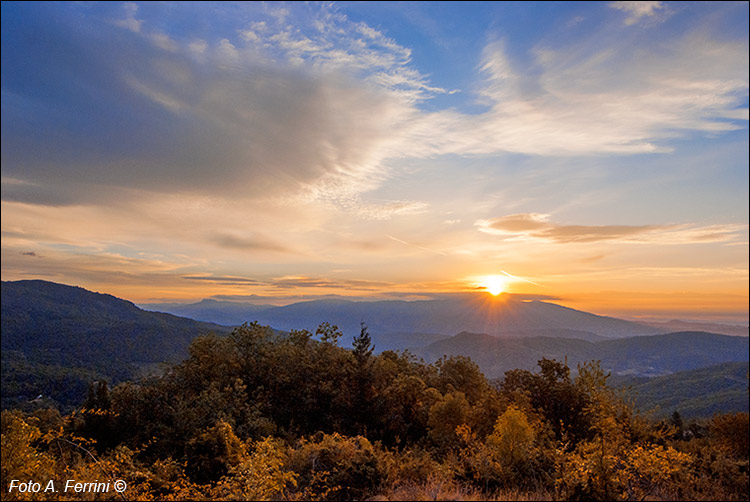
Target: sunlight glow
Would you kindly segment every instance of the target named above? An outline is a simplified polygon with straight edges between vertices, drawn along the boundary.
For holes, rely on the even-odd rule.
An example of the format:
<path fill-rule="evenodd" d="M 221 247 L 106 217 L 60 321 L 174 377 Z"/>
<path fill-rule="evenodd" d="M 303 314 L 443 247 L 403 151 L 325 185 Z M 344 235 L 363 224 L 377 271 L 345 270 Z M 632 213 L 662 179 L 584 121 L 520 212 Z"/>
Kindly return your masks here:
<path fill-rule="evenodd" d="M 497 296 L 505 291 L 508 283 L 508 278 L 504 276 L 496 275 L 490 275 L 482 277 L 482 285 L 488 293 L 494 296 Z"/>

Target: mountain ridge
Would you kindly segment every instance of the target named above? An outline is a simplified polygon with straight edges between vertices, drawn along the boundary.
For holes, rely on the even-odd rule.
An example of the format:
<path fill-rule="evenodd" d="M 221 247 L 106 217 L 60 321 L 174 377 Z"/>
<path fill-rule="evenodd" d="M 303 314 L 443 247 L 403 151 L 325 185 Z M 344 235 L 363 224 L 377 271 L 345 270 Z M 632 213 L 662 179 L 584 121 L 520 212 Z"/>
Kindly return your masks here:
<path fill-rule="evenodd" d="M 690 370 L 726 362 L 748 362 L 749 338 L 701 332 L 682 332 L 593 341 L 582 339 L 539 336 L 513 337 L 501 337 L 480 333 L 463 332 L 414 350 L 415 354 L 430 363 L 444 356 L 469 356 L 489 378 L 502 378 L 505 372 L 514 369 L 533 370 L 541 357 L 566 361 L 573 370 L 576 364 L 594 360 L 600 360 L 604 369 L 618 375 L 661 376 L 681 371 Z"/>
<path fill-rule="evenodd" d="M 410 301 L 400 300 L 357 301 L 345 300 L 313 300 L 277 307 L 262 308 L 251 304 L 244 314 L 236 304 L 226 305 L 225 313 L 211 317 L 199 303 L 181 307 L 173 312 L 200 320 L 227 321 L 230 309 L 235 324 L 256 320 L 282 330 L 307 329 L 312 331 L 322 322 L 329 322 L 338 326 L 345 334 L 344 340 L 349 341 L 359 332 L 361 322 L 365 322 L 373 335 L 410 332 L 451 336 L 462 331 L 481 332 L 498 335 L 548 329 L 569 330 L 589 333 L 588 337 L 595 336 L 609 338 L 664 333 L 663 329 L 607 316 L 602 316 L 539 300 L 528 301 L 515 299 L 510 295 L 494 298 L 484 294 L 468 294 L 449 298 Z M 149 305 L 144 303 L 143 308 L 164 308 L 163 304 Z"/>
<path fill-rule="evenodd" d="M 341 346 L 350 347 L 352 333 L 359 333 L 361 321 L 366 322 L 377 352 L 406 349 L 430 362 L 446 355 L 464 355 L 472 358 L 489 378 L 499 378 L 509 369 L 534 369 L 538 360 L 544 357 L 566 361 L 573 367 L 579 362 L 598 360 L 615 374 L 655 376 L 735 360 L 739 354 L 747 360 L 749 338 L 691 332 L 615 337 L 623 328 L 641 330 L 640 325 L 586 313 L 544 302 L 513 301 L 507 298 L 493 304 L 471 296 L 463 301 L 448 299 L 408 302 L 396 300 L 366 302 L 318 300 L 269 309 L 272 314 L 266 319 L 259 315 L 254 318 L 276 330 L 307 329 L 313 332 L 319 323 L 344 321 L 343 329 L 350 334 L 339 341 Z M 141 309 L 133 303 L 110 295 L 46 281 L 2 282 L 3 403 L 7 402 L 6 396 L 36 396 L 38 392 L 27 384 L 28 377 L 42 378 L 53 388 L 76 386 L 78 394 L 85 391 L 84 381 L 102 378 L 117 381 L 134 377 L 140 369 L 164 362 L 179 362 L 196 336 L 210 332 L 229 333 L 228 327 Z M 608 329 L 608 337 L 590 330 L 548 326 L 556 321 L 580 321 L 578 327 L 587 327 L 586 322 Z M 501 326 L 508 329 L 496 335 L 473 331 L 469 322 L 475 314 L 483 317 L 475 326 Z M 469 324 L 449 335 L 443 334 L 461 323 Z"/>

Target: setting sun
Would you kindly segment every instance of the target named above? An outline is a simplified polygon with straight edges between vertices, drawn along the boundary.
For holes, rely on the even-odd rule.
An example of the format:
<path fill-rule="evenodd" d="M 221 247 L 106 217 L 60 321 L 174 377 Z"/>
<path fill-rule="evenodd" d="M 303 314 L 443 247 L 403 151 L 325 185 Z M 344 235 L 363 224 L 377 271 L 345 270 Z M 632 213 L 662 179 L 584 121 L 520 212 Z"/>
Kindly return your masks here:
<path fill-rule="evenodd" d="M 497 296 L 505 291 L 507 286 L 507 278 L 503 276 L 497 275 L 491 275 L 485 276 L 482 280 L 482 285 L 488 293 L 494 296 Z"/>

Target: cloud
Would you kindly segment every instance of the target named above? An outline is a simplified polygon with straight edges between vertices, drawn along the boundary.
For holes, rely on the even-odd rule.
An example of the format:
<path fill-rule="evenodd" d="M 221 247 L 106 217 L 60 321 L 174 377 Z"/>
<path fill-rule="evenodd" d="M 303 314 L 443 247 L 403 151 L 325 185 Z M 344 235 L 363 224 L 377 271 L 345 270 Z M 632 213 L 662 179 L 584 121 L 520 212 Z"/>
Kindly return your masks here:
<path fill-rule="evenodd" d="M 635 24 L 645 18 L 649 18 L 658 17 L 660 13 L 664 14 L 668 12 L 666 5 L 660 1 L 619 1 L 610 3 L 610 7 L 620 10 L 628 14 L 624 22 L 628 26 Z"/>
<path fill-rule="evenodd" d="M 259 285 L 263 282 L 253 279 L 230 276 L 184 276 L 181 278 L 192 281 L 199 281 L 212 283 L 216 283 L 224 285 Z"/>
<path fill-rule="evenodd" d="M 72 6 L 49 9 L 17 9 L 18 23 L 4 25 L 3 87 L 2 101 L 3 199 L 53 205 L 99 203 L 119 187 L 142 192 L 199 194 L 225 197 L 256 198 L 301 194 L 328 200 L 356 200 L 359 193 L 375 187 L 389 175 L 383 160 L 394 156 L 416 111 L 413 104 L 443 90 L 427 85 L 425 77 L 409 66 L 410 52 L 376 30 L 349 20 L 329 7 L 320 6 L 304 24 L 289 25 L 288 14 L 268 13 L 266 21 L 251 22 L 241 37 L 192 36 L 187 40 L 157 30 L 145 6 L 125 5 L 126 16 L 114 24 L 90 14 L 82 28 Z M 383 218 L 419 210 L 419 204 L 407 201 L 375 206 L 357 202 L 366 217 Z M 34 37 L 38 43 L 24 43 Z"/>
<path fill-rule="evenodd" d="M 392 283 L 381 281 L 355 280 L 340 280 L 328 278 L 301 276 L 282 276 L 268 281 L 267 284 L 276 288 L 283 289 L 312 288 L 327 288 L 339 290 L 351 290 L 376 291 L 393 286 Z"/>
<path fill-rule="evenodd" d="M 590 39 L 578 46 L 536 47 L 530 73 L 508 56 L 502 42 L 488 43 L 481 57 L 481 96 L 488 111 L 467 115 L 455 109 L 424 112 L 420 104 L 453 91 L 434 85 L 413 65 L 411 50 L 370 25 L 350 20 L 333 5 L 299 4 L 280 9 L 261 3 L 205 10 L 206 18 L 185 36 L 164 31 L 160 16 L 176 15 L 158 5 L 128 3 L 98 14 L 95 8 L 80 13 L 75 3 L 43 8 L 14 5 L 14 22 L 3 24 L 3 77 L 2 110 L 3 200 L 58 206 L 126 201 L 137 194 L 180 194 L 229 199 L 287 198 L 320 201 L 360 217 L 376 220 L 425 212 L 428 204 L 418 200 L 370 202 L 362 195 L 389 180 L 395 160 L 443 155 L 493 155 L 503 152 L 543 155 L 633 154 L 670 151 L 669 140 L 697 131 L 712 134 L 746 127 L 748 42 L 720 41 L 694 34 L 672 42 L 609 43 L 592 52 Z"/>
<path fill-rule="evenodd" d="M 222 247 L 232 249 L 236 249 L 244 251 L 266 251 L 282 253 L 296 253 L 292 249 L 273 240 L 259 235 L 247 236 L 243 236 L 226 233 L 219 233 L 209 237 L 209 242 L 213 242 Z"/>
<path fill-rule="evenodd" d="M 546 214 L 531 213 L 514 214 L 489 220 L 480 220 L 478 223 L 481 229 L 490 230 L 503 233 L 520 233 L 547 228 L 549 225 L 548 221 L 550 215 Z"/>
<path fill-rule="evenodd" d="M 516 214 L 484 220 L 479 220 L 474 224 L 481 232 L 513 239 L 528 239 L 543 240 L 559 243 L 583 243 L 606 242 L 673 244 L 685 244 L 734 241 L 747 231 L 747 226 L 734 224 L 705 226 L 677 225 L 563 225 L 551 222 L 547 214 L 527 213 L 525 214 Z"/>
<path fill-rule="evenodd" d="M 432 131 L 442 131 L 434 137 L 445 139 L 434 148 L 466 154 L 490 154 L 501 151 L 540 155 L 570 155 L 662 153 L 671 151 L 670 141 L 696 132 L 711 135 L 747 127 L 748 41 L 719 41 L 697 32 L 680 38 L 661 42 L 657 45 L 639 40 L 611 41 L 592 51 L 591 41 L 566 47 L 536 47 L 534 60 L 524 65 L 509 58 L 503 42 L 492 42 L 485 48 L 481 69 L 485 77 L 482 92 L 483 101 L 489 108 L 486 112 L 470 116 L 446 112 L 438 114 L 431 123 Z"/>
<path fill-rule="evenodd" d="M 140 32 L 143 21 L 135 18 L 138 11 L 138 5 L 131 2 L 125 2 L 122 7 L 125 12 L 125 16 L 113 22 L 116 25 L 137 33 Z"/>

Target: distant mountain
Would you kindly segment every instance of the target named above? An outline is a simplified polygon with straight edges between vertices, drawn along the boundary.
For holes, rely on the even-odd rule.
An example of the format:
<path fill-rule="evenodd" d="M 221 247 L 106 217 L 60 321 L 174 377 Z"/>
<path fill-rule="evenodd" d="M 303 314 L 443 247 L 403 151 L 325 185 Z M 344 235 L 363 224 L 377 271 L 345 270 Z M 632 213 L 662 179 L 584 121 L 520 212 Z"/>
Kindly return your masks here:
<path fill-rule="evenodd" d="M 601 361 L 603 368 L 620 375 L 656 376 L 694 369 L 731 361 L 748 361 L 748 338 L 697 332 L 682 332 L 659 335 L 642 336 L 611 340 L 591 341 L 573 338 L 545 337 L 511 338 L 464 332 L 415 350 L 415 354 L 429 362 L 445 355 L 462 355 L 472 358 L 488 378 L 502 378 L 507 370 L 517 369 L 534 370 L 538 360 L 544 357 L 568 362 L 572 370 L 579 363 L 595 360 Z"/>
<path fill-rule="evenodd" d="M 474 359 L 488 377 L 502 377 L 507 369 L 534 369 L 541 356 L 566 361 L 573 369 L 578 362 L 601 360 L 604 367 L 619 375 L 657 376 L 725 362 L 748 360 L 748 338 L 689 332 L 654 335 L 660 329 L 618 319 L 594 315 L 545 302 L 519 300 L 507 295 L 496 300 L 484 295 L 466 295 L 436 300 L 360 302 L 340 300 L 322 300 L 275 307 L 213 301 L 168 307 L 188 314 L 209 317 L 231 324 L 255 320 L 281 330 L 304 329 L 314 330 L 322 321 L 338 325 L 346 333 L 340 344 L 348 347 L 363 321 L 367 324 L 377 351 L 408 349 L 430 362 L 444 355 L 465 355 Z M 101 378 L 117 381 L 127 379 L 162 362 L 178 362 L 187 355 L 187 347 L 196 336 L 210 332 L 229 333 L 230 327 L 140 309 L 132 302 L 70 286 L 35 280 L 2 283 L 2 407 L 19 404 L 46 393 L 45 398 L 64 406 L 79 403 L 90 380 Z"/>
<path fill-rule="evenodd" d="M 675 320 L 664 322 L 649 322 L 643 323 L 650 326 L 670 332 L 687 331 L 701 331 L 727 335 L 736 336 L 748 336 L 750 332 L 748 326 L 734 325 L 725 324 Z"/>
<path fill-rule="evenodd" d="M 627 393 L 633 398 L 636 405 L 641 411 L 652 414 L 656 417 L 667 417 L 677 410 L 683 418 L 707 418 L 716 413 L 748 412 L 749 405 L 748 392 L 748 374 L 750 367 L 747 362 L 731 362 L 693 370 L 679 372 L 669 375 L 652 378 L 643 378 L 623 377 L 612 379 L 611 385 L 628 388 Z"/>
<path fill-rule="evenodd" d="M 537 336 L 542 333 L 537 330 L 554 330 L 569 338 L 577 331 L 576 336 L 591 339 L 596 337 L 611 338 L 661 333 L 665 330 L 637 323 L 583 312 L 547 302 L 518 300 L 507 294 L 497 298 L 482 294 L 465 294 L 441 299 L 418 301 L 392 301 L 358 302 L 343 300 L 320 300 L 297 303 L 281 307 L 262 307 L 247 305 L 245 311 L 235 302 L 213 302 L 210 309 L 205 308 L 204 302 L 170 309 L 159 306 L 163 310 L 197 319 L 224 322 L 231 320 L 237 323 L 255 320 L 281 330 L 306 329 L 313 331 L 321 322 L 329 322 L 338 326 L 346 334 L 341 343 L 346 344 L 359 333 L 361 321 L 366 323 L 373 337 L 398 333 L 425 333 L 448 336 L 464 331 L 487 333 L 492 335 L 511 334 L 515 336 Z M 144 305 L 145 308 L 154 309 L 155 305 Z M 380 349 L 395 348 L 381 345 Z"/>
<path fill-rule="evenodd" d="M 15 400 L 29 399 L 41 393 L 32 383 L 43 377 L 46 388 L 60 387 L 62 392 L 68 392 L 72 384 L 69 380 L 76 381 L 80 392 L 81 379 L 102 378 L 120 380 L 133 377 L 138 370 L 163 362 L 178 362 L 187 356 L 187 348 L 194 337 L 210 332 L 227 332 L 229 328 L 166 314 L 143 311 L 130 302 L 104 294 L 94 293 L 81 288 L 37 280 L 28 281 L 2 282 L 1 298 L 2 398 L 4 407 Z M 58 403 L 70 403 L 75 396 L 57 396 Z M 60 385 L 61 381 L 69 381 L 69 385 Z"/>
<path fill-rule="evenodd" d="M 676 332 L 657 336 L 634 337 L 626 339 L 605 341 L 596 344 L 600 351 L 598 358 L 616 374 L 632 374 L 648 376 L 656 376 L 705 367 L 726 362 L 746 362 L 749 358 L 749 338 L 701 332 Z"/>
<path fill-rule="evenodd" d="M 168 313 L 200 321 L 209 322 L 227 326 L 237 326 L 255 320 L 253 316 L 257 313 L 273 307 L 269 305 L 259 305 L 237 302 L 205 299 L 197 303 L 187 304 L 142 304 L 143 310 Z"/>
<path fill-rule="evenodd" d="M 386 334 L 375 334 L 371 336 L 374 347 L 374 353 L 379 354 L 386 350 L 402 351 L 407 350 L 414 352 L 425 346 L 429 345 L 437 341 L 449 338 L 449 336 L 440 334 L 428 333 L 388 333 Z"/>

